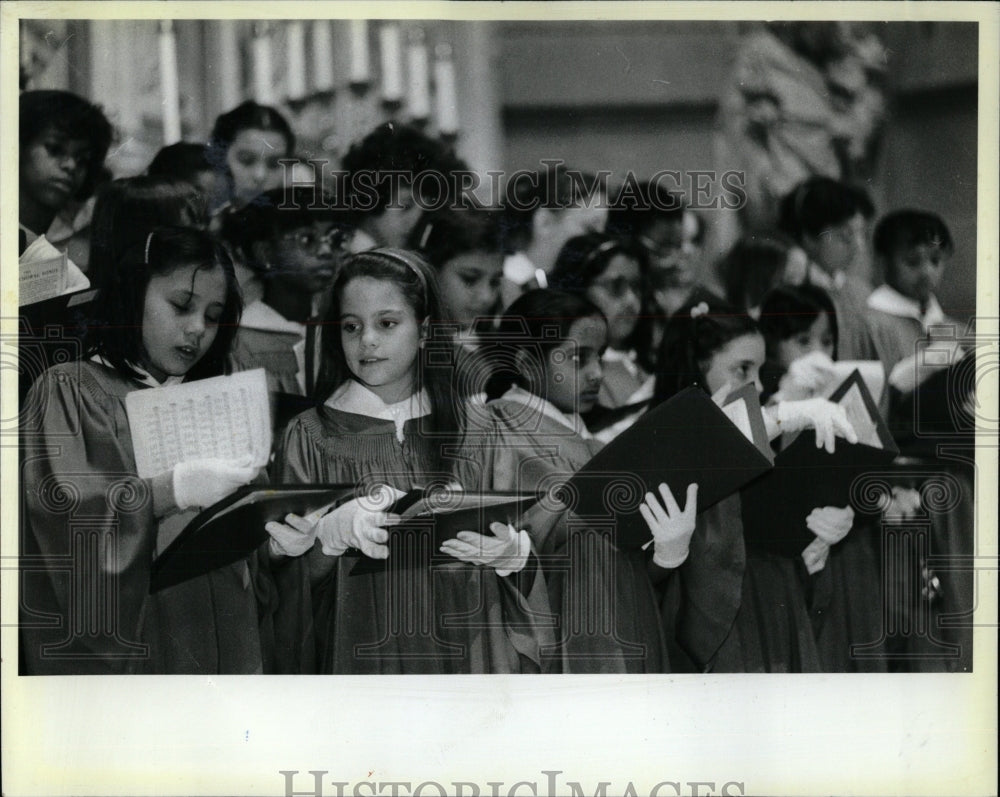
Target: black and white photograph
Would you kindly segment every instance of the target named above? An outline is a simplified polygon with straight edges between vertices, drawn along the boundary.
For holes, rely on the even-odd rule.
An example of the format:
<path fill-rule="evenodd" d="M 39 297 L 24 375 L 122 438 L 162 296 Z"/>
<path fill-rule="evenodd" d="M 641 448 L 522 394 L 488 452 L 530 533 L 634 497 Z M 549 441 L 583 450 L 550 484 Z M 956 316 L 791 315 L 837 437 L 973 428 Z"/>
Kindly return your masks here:
<path fill-rule="evenodd" d="M 996 794 L 998 239 L 998 6 L 985 3 L 46 3 L 0 3 L 2 158 L 2 538 L 3 795 L 516 795 Z"/>

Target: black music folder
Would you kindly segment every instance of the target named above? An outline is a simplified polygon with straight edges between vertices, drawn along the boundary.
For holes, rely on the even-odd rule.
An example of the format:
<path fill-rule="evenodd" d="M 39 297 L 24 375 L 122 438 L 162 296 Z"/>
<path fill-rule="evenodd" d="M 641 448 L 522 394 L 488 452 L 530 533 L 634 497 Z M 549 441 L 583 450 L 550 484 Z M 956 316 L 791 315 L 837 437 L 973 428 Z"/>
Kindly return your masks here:
<path fill-rule="evenodd" d="M 701 387 L 689 387 L 644 415 L 591 459 L 584 467 L 570 478 L 565 488 L 565 500 L 578 516 L 615 524 L 616 543 L 623 548 L 639 548 L 649 541 L 650 533 L 638 510 L 647 490 L 659 497 L 658 484 L 666 481 L 678 502 L 684 503 L 688 484 L 699 484 L 698 511 L 707 509 L 771 468 L 770 457 L 739 428 Z M 730 399 L 745 401 L 752 395 L 747 411 L 748 417 L 761 414 L 754 390 L 748 394 L 737 392 L 739 396 Z M 764 429 L 762 419 L 757 430 Z"/>
<path fill-rule="evenodd" d="M 456 538 L 460 531 L 471 531 L 487 536 L 493 535 L 489 527 L 492 522 L 510 524 L 520 531 L 522 514 L 537 502 L 538 496 L 532 493 L 514 492 L 467 492 L 459 489 L 439 488 L 426 489 L 418 488 L 401 497 L 385 511 L 400 516 L 402 520 L 398 525 L 389 527 L 389 557 L 395 568 L 424 568 L 435 562 L 457 561 L 438 550 L 444 541 Z M 352 576 L 384 570 L 388 561 L 373 559 L 360 555 L 350 572 Z"/>
<path fill-rule="evenodd" d="M 153 563 L 150 590 L 154 593 L 246 558 L 269 538 L 264 526 L 270 521 L 282 521 L 290 513 L 303 516 L 327 507 L 332 508 L 356 496 L 355 485 L 248 485 L 237 490 L 228 497 L 199 513 Z"/>
<path fill-rule="evenodd" d="M 815 430 L 805 429 L 787 442 L 776 456 L 774 469 L 741 491 L 744 532 L 751 547 L 786 556 L 797 556 L 812 540 L 814 535 L 806 528 L 806 517 L 815 508 L 827 506 L 843 507 L 851 504 L 851 486 L 865 472 L 882 470 L 893 462 L 899 451 L 860 374 L 856 369 L 829 397 L 844 408 L 859 437 L 857 445 L 838 437 L 834 454 L 815 446 Z"/>

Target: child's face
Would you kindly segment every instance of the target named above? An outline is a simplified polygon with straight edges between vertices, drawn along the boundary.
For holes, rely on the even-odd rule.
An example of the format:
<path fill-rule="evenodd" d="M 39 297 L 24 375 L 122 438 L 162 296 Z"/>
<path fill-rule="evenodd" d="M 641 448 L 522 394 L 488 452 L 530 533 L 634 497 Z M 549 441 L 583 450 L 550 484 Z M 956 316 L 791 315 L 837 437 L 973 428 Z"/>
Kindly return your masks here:
<path fill-rule="evenodd" d="M 567 413 L 587 412 L 596 404 L 602 379 L 601 355 L 607 344 L 607 326 L 602 318 L 595 317 L 577 319 L 571 325 L 565 342 L 547 351 L 545 363 L 543 396 L 560 410 Z"/>
<path fill-rule="evenodd" d="M 217 325 L 223 313 L 226 297 L 226 282 L 223 270 L 219 267 L 202 267 L 192 264 L 179 267 L 167 273 L 155 275 L 150 280 L 145 296 L 142 327 L 142 341 L 145 357 L 142 366 L 161 383 L 168 376 L 183 376 L 204 356 L 214 341 L 217 333 Z"/>
<path fill-rule="evenodd" d="M 886 265 L 886 278 L 888 283 L 900 293 L 923 304 L 927 302 L 935 292 L 941 281 L 948 258 L 948 253 L 938 245 L 931 243 L 895 249 Z"/>
<path fill-rule="evenodd" d="M 49 128 L 22 151 L 20 158 L 20 190 L 36 203 L 53 211 L 60 211 L 79 192 L 86 178 L 91 156 L 89 141 L 69 138 L 53 128 Z"/>
<path fill-rule="evenodd" d="M 833 357 L 835 342 L 828 314 L 820 313 L 807 330 L 802 331 L 778 343 L 777 350 L 779 362 L 782 368 L 786 369 L 796 360 L 815 351 L 823 351 L 828 357 Z"/>
<path fill-rule="evenodd" d="M 643 286 L 638 262 L 625 254 L 617 254 L 609 260 L 608 265 L 598 278 L 593 281 L 587 291 L 587 297 L 601 309 L 608 321 L 609 344 L 614 348 L 620 348 L 625 345 L 626 340 L 635 328 L 640 310 Z"/>
<path fill-rule="evenodd" d="M 327 221 L 316 221 L 283 234 L 271 244 L 271 254 L 268 275 L 269 279 L 282 281 L 286 287 L 292 287 L 297 292 L 311 294 L 319 293 L 329 287 L 344 255 L 349 238 L 342 229 Z"/>
<path fill-rule="evenodd" d="M 423 211 L 415 197 L 411 185 L 403 183 L 399 185 L 398 191 L 393 191 L 390 203 L 378 214 L 369 214 L 364 222 L 367 232 L 374 237 L 380 246 L 406 248 L 412 231 L 420 219 Z"/>
<path fill-rule="evenodd" d="M 464 327 L 469 327 L 476 318 L 488 316 L 496 310 L 499 299 L 503 264 L 503 254 L 478 251 L 464 253 L 448 261 L 439 270 L 439 283 L 445 308 L 449 314 L 448 320 L 460 322 Z"/>
<path fill-rule="evenodd" d="M 346 362 L 353 375 L 387 403 L 394 403 L 405 399 L 414 392 L 417 361 L 421 339 L 421 326 L 412 307 L 398 286 L 394 282 L 359 276 L 347 283 L 343 290 L 340 305 L 341 340 Z"/>
<path fill-rule="evenodd" d="M 714 354 L 707 363 L 702 366 L 708 392 L 713 394 L 722 389 L 728 383 L 731 389 L 735 390 L 749 383 L 755 384 L 759 391 L 763 389 L 758 375 L 765 358 L 765 344 L 762 336 L 755 333 L 733 339 Z"/>
<path fill-rule="evenodd" d="M 841 224 L 832 226 L 820 233 L 818 237 L 808 239 L 809 256 L 828 273 L 847 270 L 858 255 L 858 242 L 856 230 L 857 223 L 851 218 Z"/>
<path fill-rule="evenodd" d="M 233 140 L 226 154 L 226 161 L 233 178 L 233 188 L 236 201 L 240 204 L 248 202 L 262 192 L 281 187 L 284 181 L 284 172 L 280 160 L 288 157 L 287 142 L 282 134 L 273 130 L 246 129 L 239 132 Z"/>

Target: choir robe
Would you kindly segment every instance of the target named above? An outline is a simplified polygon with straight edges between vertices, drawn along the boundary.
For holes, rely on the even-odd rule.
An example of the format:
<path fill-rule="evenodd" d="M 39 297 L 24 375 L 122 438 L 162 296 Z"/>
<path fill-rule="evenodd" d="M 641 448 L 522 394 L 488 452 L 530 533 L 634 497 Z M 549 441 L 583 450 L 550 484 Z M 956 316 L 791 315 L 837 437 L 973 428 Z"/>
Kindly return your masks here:
<path fill-rule="evenodd" d="M 522 573 L 501 578 L 493 568 L 460 562 L 434 551 L 434 559 L 408 569 L 398 568 L 391 556 L 383 568 L 363 574 L 352 572 L 361 556 L 318 557 L 327 570 L 313 583 L 316 649 L 320 673 L 483 673 L 538 672 L 546 667 L 541 651 L 552 648 L 551 614 L 537 560 L 533 555 Z M 287 428 L 274 465 L 278 481 L 285 483 L 344 483 L 367 489 L 383 483 L 405 492 L 418 486 L 455 481 L 468 491 L 499 489 L 511 480 L 498 474 L 497 450 L 502 450 L 496 427 L 481 413 L 471 412 L 465 440 L 445 460 L 446 473 L 435 470 L 432 456 L 441 439 L 420 433 L 426 417 L 412 417 L 398 422 L 371 412 L 344 411 L 331 405 L 339 391 L 323 406 L 298 415 Z M 469 529 L 489 535 L 490 530 Z"/>
<path fill-rule="evenodd" d="M 276 593 L 267 562 L 266 546 L 248 559 L 150 595 L 150 570 L 154 558 L 195 514 L 191 511 L 160 518 L 154 516 L 151 481 L 138 478 L 124 399 L 133 390 L 155 389 L 94 361 L 73 362 L 54 366 L 41 376 L 28 395 L 21 433 L 21 632 L 23 672 L 30 674 L 184 673 L 189 674 L 254 673 L 270 667 L 274 651 L 261 640 L 273 641 L 270 598 Z"/>
<path fill-rule="evenodd" d="M 230 362 L 234 371 L 241 371 L 264 367 L 267 377 L 269 392 L 305 395 L 304 358 L 305 336 L 305 325 L 285 319 L 275 310 L 261 300 L 250 305 L 245 309 L 230 357 Z"/>
<path fill-rule="evenodd" d="M 668 648 L 659 614 L 658 586 L 652 582 L 649 569 L 651 554 L 647 551 L 621 551 L 613 543 L 613 520 L 602 528 L 581 520 L 571 512 L 548 508 L 544 499 L 530 516 L 529 530 L 539 551 L 552 608 L 559 620 L 556 651 L 559 671 L 615 673 L 671 671 Z M 501 470 L 512 475 L 511 489 L 554 489 L 582 467 L 602 445 L 597 440 L 584 438 L 582 419 L 566 416 L 549 403 L 516 388 L 488 405 L 503 429 L 504 453 L 513 463 Z M 652 572 L 665 582 L 671 573 L 654 567 Z"/>
<path fill-rule="evenodd" d="M 743 535 L 743 524 L 739 496 L 734 494 L 700 514 L 688 559 L 680 569 L 683 587 L 677 611 L 677 639 L 698 668 L 714 672 L 817 672 L 820 667 L 802 583 L 802 564 L 800 559 L 774 555 L 747 547 Z M 671 614 L 664 610 L 664 618 L 669 621 Z"/>

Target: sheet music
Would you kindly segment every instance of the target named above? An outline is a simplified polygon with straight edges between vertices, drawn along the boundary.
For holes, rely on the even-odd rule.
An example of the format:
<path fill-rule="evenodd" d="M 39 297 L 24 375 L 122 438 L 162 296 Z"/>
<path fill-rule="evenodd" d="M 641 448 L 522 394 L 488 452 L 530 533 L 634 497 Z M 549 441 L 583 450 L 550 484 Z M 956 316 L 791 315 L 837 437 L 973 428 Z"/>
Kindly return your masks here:
<path fill-rule="evenodd" d="M 736 400 L 720 408 L 733 423 L 744 435 L 751 442 L 755 442 L 749 415 L 749 411 L 746 402 L 742 400 Z"/>
<path fill-rule="evenodd" d="M 882 449 L 883 445 L 877 431 L 876 424 L 869 414 L 860 390 L 856 384 L 852 385 L 838 403 L 843 407 L 858 436 L 858 442 L 872 447 Z"/>
<path fill-rule="evenodd" d="M 141 478 L 152 477 L 175 466 L 179 462 L 202 458 L 249 459 L 259 468 L 267 463 L 271 445 L 271 428 L 266 379 L 264 369 L 249 371 L 150 390 L 136 390 L 126 397 L 126 408 L 131 430 L 138 473 Z"/>
<path fill-rule="evenodd" d="M 19 259 L 19 292 L 18 299 L 19 307 L 53 298 L 66 292 L 68 283 L 68 256 L 52 246 L 42 235 L 28 246 Z"/>

